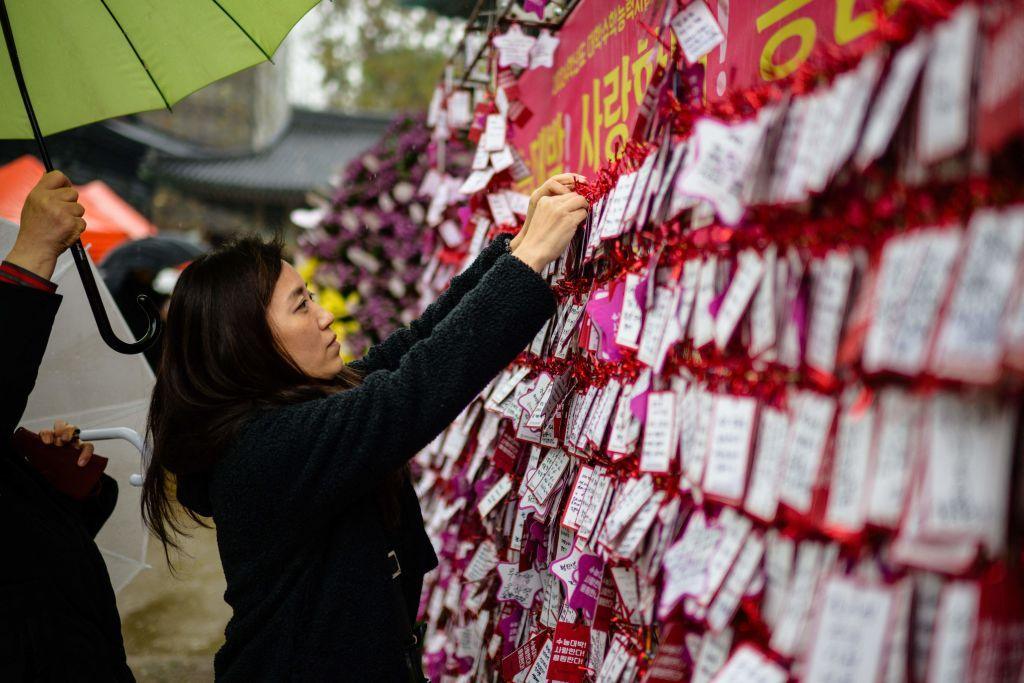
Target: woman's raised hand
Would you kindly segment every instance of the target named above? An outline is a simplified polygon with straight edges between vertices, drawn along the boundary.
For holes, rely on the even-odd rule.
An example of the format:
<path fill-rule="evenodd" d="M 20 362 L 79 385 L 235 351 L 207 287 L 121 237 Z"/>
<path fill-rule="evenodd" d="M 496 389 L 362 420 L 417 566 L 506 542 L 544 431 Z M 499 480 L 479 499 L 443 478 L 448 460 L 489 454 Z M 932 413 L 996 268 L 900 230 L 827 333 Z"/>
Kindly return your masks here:
<path fill-rule="evenodd" d="M 558 196 L 572 192 L 577 182 L 586 182 L 586 177 L 573 173 L 563 173 L 551 177 L 532 193 L 529 202 L 528 211 L 522 229 L 511 241 L 509 246 L 512 251 L 516 250 L 528 231 L 540 199 L 547 196 Z"/>
<path fill-rule="evenodd" d="M 536 207 L 529 230 L 513 250 L 513 255 L 526 263 L 538 273 L 562 254 L 572 239 L 579 225 L 585 220 L 589 207 L 586 199 L 574 192 L 567 192 L 562 194 L 543 196 L 538 199 Z"/>

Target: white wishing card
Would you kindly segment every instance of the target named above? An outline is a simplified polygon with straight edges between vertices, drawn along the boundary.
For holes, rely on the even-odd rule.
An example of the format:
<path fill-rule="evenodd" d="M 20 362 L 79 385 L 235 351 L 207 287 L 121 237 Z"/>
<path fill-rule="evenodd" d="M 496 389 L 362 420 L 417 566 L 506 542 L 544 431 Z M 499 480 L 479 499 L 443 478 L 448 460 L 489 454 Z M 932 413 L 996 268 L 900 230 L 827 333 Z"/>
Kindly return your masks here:
<path fill-rule="evenodd" d="M 625 280 L 625 291 L 623 299 L 623 304 L 616 330 L 615 342 L 621 346 L 634 349 L 638 348 L 638 341 L 643 325 L 643 311 L 636 295 L 637 289 L 642 280 L 642 276 L 635 273 L 628 273 Z"/>
<path fill-rule="evenodd" d="M 855 159 L 858 169 L 863 170 L 886 151 L 905 108 L 922 67 L 930 49 L 930 37 L 926 31 L 921 31 L 914 40 L 900 49 L 893 59 L 887 75 L 874 100 Z"/>
<path fill-rule="evenodd" d="M 899 522 L 907 497 L 912 463 L 917 450 L 921 426 L 922 405 L 919 399 L 899 389 L 891 388 L 880 392 L 878 399 L 878 413 L 872 469 L 868 481 L 868 501 L 867 518 L 872 524 L 894 529 Z"/>
<path fill-rule="evenodd" d="M 755 291 L 761 282 L 765 264 L 758 253 L 752 249 L 746 249 L 739 254 L 737 268 L 715 320 L 715 344 L 721 350 L 725 348 L 732 336 L 740 320 L 746 311 Z"/>
<path fill-rule="evenodd" d="M 706 618 L 709 626 L 716 632 L 722 632 L 733 618 L 737 608 L 761 561 L 764 550 L 764 543 L 759 534 L 753 533 L 744 543 L 726 579 L 709 607 Z"/>
<path fill-rule="evenodd" d="M 719 541 L 709 559 L 707 565 L 705 590 L 703 594 L 696 596 L 702 606 L 708 606 L 712 597 L 717 594 L 722 584 L 748 538 L 753 526 L 752 520 L 729 507 L 725 507 L 715 521 L 722 530 L 722 534 Z"/>
<path fill-rule="evenodd" d="M 677 435 L 674 428 L 675 394 L 670 391 L 653 391 L 647 394 L 647 418 L 644 425 L 644 432 L 639 466 L 640 472 L 669 473 L 676 448 Z"/>
<path fill-rule="evenodd" d="M 722 536 L 722 528 L 708 523 L 704 511 L 699 509 L 690 515 L 681 538 L 666 551 L 663 561 L 664 574 L 663 585 L 658 611 L 658 618 L 664 620 L 680 601 L 686 596 L 703 595 L 706 591 L 708 579 L 707 574 L 707 565 Z"/>
<path fill-rule="evenodd" d="M 512 491 L 512 482 L 509 476 L 506 474 L 488 491 L 478 504 L 477 508 L 482 518 L 487 516 L 502 499 Z"/>
<path fill-rule="evenodd" d="M 811 314 L 805 356 L 808 365 L 826 374 L 832 374 L 835 369 L 835 361 L 847 305 L 854 268 L 853 256 L 847 252 L 832 251 L 812 269 L 813 283 L 811 302 Z"/>
<path fill-rule="evenodd" d="M 712 302 L 716 294 L 715 287 L 718 264 L 717 256 L 711 255 L 704 261 L 699 274 L 693 310 L 693 319 L 690 329 L 690 334 L 695 348 L 700 348 L 714 339 L 715 323 L 710 308 Z"/>
<path fill-rule="evenodd" d="M 742 500 L 745 489 L 758 401 L 751 397 L 720 395 L 715 398 L 712 421 L 710 445 L 702 485 L 705 494 L 733 504 L 739 504 Z"/>
<path fill-rule="evenodd" d="M 684 194 L 708 200 L 715 208 L 716 212 L 725 224 L 734 225 L 740 221 L 745 209 L 742 200 L 749 177 L 748 168 L 753 157 L 760 144 L 763 132 L 763 123 L 756 119 L 733 125 L 727 125 L 709 118 L 701 118 L 696 123 L 693 139 L 694 151 L 683 170 L 678 186 Z"/>
<path fill-rule="evenodd" d="M 928 666 L 928 682 L 949 683 L 967 680 L 971 668 L 972 648 L 978 623 L 978 610 L 980 598 L 980 589 L 976 583 L 964 581 L 955 581 L 945 585 L 942 590 L 935 622 L 933 641 L 931 645 Z"/>
<path fill-rule="evenodd" d="M 873 405 L 865 407 L 846 407 L 839 416 L 834 459 L 825 516 L 826 527 L 848 533 L 858 533 L 864 528 L 867 510 L 867 487 L 871 456 L 872 439 L 875 431 L 875 409 Z"/>
<path fill-rule="evenodd" d="M 713 683 L 785 683 L 790 678 L 787 670 L 750 645 L 745 644 L 738 647 L 715 678 Z"/>
<path fill-rule="evenodd" d="M 493 169 L 486 169 L 473 171 L 459 187 L 459 193 L 465 195 L 472 195 L 485 189 L 490 182 L 494 174 Z"/>
<path fill-rule="evenodd" d="M 890 371 L 914 377 L 924 369 L 930 341 L 937 321 L 939 309 L 945 297 L 953 268 L 960 252 L 961 230 L 952 227 L 925 229 L 891 239 L 884 247 L 877 291 L 877 311 L 866 338 L 862 364 L 867 372 Z"/>
<path fill-rule="evenodd" d="M 506 147 L 507 123 L 505 116 L 498 114 L 489 114 L 486 119 L 486 124 L 482 139 L 483 147 L 489 152 L 499 152 Z"/>
<path fill-rule="evenodd" d="M 661 359 L 662 343 L 670 320 L 677 311 L 682 289 L 673 282 L 666 285 L 658 285 L 655 290 L 653 306 L 647 313 L 639 342 L 637 357 L 640 361 L 652 367 L 657 366 Z"/>
<path fill-rule="evenodd" d="M 750 341 L 747 349 L 750 357 L 755 358 L 764 354 L 774 347 L 778 323 L 776 309 L 776 294 L 777 264 L 776 247 L 772 244 L 762 256 L 764 264 L 762 277 L 751 304 L 750 317 Z"/>
<path fill-rule="evenodd" d="M 923 163 L 932 163 L 959 152 L 967 145 L 970 127 L 970 108 L 972 84 L 976 59 L 976 47 L 980 10 L 976 5 L 964 4 L 948 20 L 939 24 L 933 32 L 933 46 L 923 73 L 920 102 L 918 113 L 917 146 L 918 158 Z"/>
<path fill-rule="evenodd" d="M 893 589 L 882 585 L 872 585 L 849 578 L 834 576 L 824 582 L 820 616 L 812 640 L 807 663 L 806 681 L 877 681 L 882 673 L 885 662 L 884 656 L 894 603 Z"/>
<path fill-rule="evenodd" d="M 671 26 L 682 49 L 687 62 L 693 64 L 709 53 L 716 47 L 725 41 L 725 35 L 704 0 L 693 0 L 674 16 L 671 22 Z"/>
<path fill-rule="evenodd" d="M 486 197 L 495 225 L 502 226 L 515 226 L 517 221 L 509 205 L 504 193 L 489 193 Z"/>
<path fill-rule="evenodd" d="M 994 382 L 1000 375 L 1003 349 L 1000 325 L 1016 281 L 1024 245 L 1024 209 L 1016 207 L 1003 211 L 985 209 L 974 212 L 968 228 L 966 249 L 948 308 L 942 319 L 930 361 L 930 370 L 943 377 L 977 383 Z"/>
<path fill-rule="evenodd" d="M 695 657 L 694 672 L 690 683 L 710 683 L 725 664 L 728 659 L 734 636 L 732 629 L 724 629 L 718 632 L 707 630 L 699 641 L 699 645 Z"/>
<path fill-rule="evenodd" d="M 465 581 L 472 582 L 480 581 L 496 568 L 498 563 L 498 557 L 496 548 L 493 542 L 486 540 L 478 546 L 471 559 L 464 573 Z"/>
<path fill-rule="evenodd" d="M 744 506 L 746 511 L 762 521 L 770 522 L 775 519 L 778 504 L 780 481 L 783 469 L 790 420 L 784 411 L 766 406 L 761 412 L 752 472 Z"/>
<path fill-rule="evenodd" d="M 780 501 L 803 515 L 811 511 L 814 487 L 818 477 L 836 410 L 836 399 L 809 391 L 796 395 L 794 399 L 795 411 L 780 492 Z"/>
<path fill-rule="evenodd" d="M 932 538 L 977 540 L 993 555 L 1001 553 L 1005 544 L 1013 454 L 1016 411 L 1013 406 L 978 397 L 969 399 L 959 394 L 939 393 L 929 403 L 929 444 L 923 487 L 923 509 L 921 531 Z"/>

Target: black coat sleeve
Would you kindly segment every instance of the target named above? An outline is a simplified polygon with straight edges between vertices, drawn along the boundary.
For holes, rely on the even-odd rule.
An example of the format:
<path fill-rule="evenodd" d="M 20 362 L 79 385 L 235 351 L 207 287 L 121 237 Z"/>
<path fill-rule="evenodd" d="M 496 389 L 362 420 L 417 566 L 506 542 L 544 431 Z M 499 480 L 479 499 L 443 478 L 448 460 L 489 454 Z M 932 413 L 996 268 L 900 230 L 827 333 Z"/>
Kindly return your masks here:
<path fill-rule="evenodd" d="M 30 394 L 35 384 L 39 367 L 42 360 L 62 296 L 23 286 L 0 283 L 0 387 L 0 433 L 5 440 L 13 433 L 23 414 Z"/>
<path fill-rule="evenodd" d="M 382 342 L 372 347 L 363 358 L 352 363 L 351 366 L 365 375 L 380 369 L 396 370 L 402 357 L 416 342 L 429 337 L 434 327 L 453 310 L 467 293 L 471 291 L 502 254 L 507 252 L 511 235 L 504 234 L 498 236 L 484 249 L 466 270 L 452 279 L 447 290 L 433 303 L 429 306 L 419 318 L 408 325 L 395 331 Z"/>
<path fill-rule="evenodd" d="M 379 370 L 368 375 L 360 386 L 325 398 L 260 412 L 247 423 L 227 458 L 219 463 L 213 484 L 215 513 L 218 499 L 262 518 L 253 523 L 293 525 L 316 521 L 337 512 L 385 474 L 406 462 L 444 430 L 501 369 L 519 354 L 555 310 L 555 298 L 543 278 L 511 254 L 501 256 L 483 278 L 435 328 L 430 336 L 413 344 L 395 370 Z"/>

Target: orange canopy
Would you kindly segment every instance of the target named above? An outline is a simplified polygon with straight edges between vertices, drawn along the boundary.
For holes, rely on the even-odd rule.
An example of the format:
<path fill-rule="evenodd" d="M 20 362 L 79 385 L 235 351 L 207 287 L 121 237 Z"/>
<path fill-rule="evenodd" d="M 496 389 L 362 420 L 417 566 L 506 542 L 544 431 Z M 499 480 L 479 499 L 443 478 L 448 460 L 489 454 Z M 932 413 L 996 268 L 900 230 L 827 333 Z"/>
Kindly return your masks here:
<path fill-rule="evenodd" d="M 75 186 L 79 193 L 79 202 L 84 208 L 87 227 L 81 238 L 94 262 L 99 264 L 106 253 L 124 241 L 137 239 L 158 234 L 157 228 L 118 195 L 104 182 L 97 180 L 81 186 Z M 45 172 L 44 165 L 33 156 L 26 155 L 0 167 L 0 217 L 18 223 L 25 198 Z"/>

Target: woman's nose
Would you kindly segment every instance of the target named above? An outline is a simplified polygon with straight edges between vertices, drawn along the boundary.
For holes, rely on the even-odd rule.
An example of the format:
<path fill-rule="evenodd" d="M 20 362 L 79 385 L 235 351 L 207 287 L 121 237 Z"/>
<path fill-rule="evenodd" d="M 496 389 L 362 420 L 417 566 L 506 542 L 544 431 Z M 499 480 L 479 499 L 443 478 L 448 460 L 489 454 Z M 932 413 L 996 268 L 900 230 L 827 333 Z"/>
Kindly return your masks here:
<path fill-rule="evenodd" d="M 334 320 L 333 314 L 317 304 L 318 312 L 318 322 L 321 329 L 326 329 Z"/>

